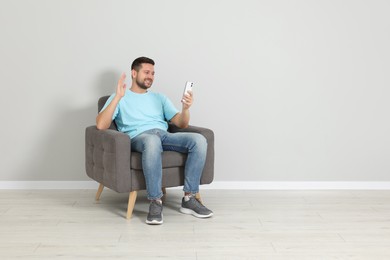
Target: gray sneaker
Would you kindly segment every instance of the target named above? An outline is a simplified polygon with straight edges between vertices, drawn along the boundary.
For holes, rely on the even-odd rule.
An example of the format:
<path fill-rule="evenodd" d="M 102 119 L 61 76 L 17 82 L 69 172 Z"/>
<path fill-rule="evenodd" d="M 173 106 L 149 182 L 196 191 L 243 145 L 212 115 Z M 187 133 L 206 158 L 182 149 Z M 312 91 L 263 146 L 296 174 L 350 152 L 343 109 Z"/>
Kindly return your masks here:
<path fill-rule="evenodd" d="M 213 212 L 207 208 L 201 203 L 193 196 L 184 196 L 182 200 L 182 204 L 180 210 L 181 213 L 188 214 L 192 215 L 199 218 L 207 218 L 212 216 Z"/>
<path fill-rule="evenodd" d="M 146 222 L 147 224 L 156 225 L 161 224 L 163 223 L 163 219 L 162 210 L 163 209 L 162 202 L 158 200 L 152 200 L 150 203 L 148 216 L 147 217 Z"/>

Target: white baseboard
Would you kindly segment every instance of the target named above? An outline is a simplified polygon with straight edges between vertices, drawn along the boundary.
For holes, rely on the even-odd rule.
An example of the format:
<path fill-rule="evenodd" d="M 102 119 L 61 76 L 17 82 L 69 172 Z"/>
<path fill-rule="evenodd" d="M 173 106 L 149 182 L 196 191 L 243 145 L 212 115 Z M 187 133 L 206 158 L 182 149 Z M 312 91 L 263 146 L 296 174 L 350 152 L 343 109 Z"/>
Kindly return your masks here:
<path fill-rule="evenodd" d="M 270 181 L 262 181 L 258 182 L 254 181 L 247 181 L 243 182 L 235 181 L 216 181 L 208 185 L 202 185 L 200 189 L 219 189 L 242 190 L 335 190 L 390 190 L 390 182 L 336 182 L 321 181 L 315 182 L 287 181 L 286 182 Z M 98 189 L 98 183 L 94 181 L 0 181 L 0 189 Z"/>
<path fill-rule="evenodd" d="M 282 182 L 274 181 L 252 182 L 227 182 L 214 182 L 210 185 L 206 185 L 205 188 L 216 189 L 231 189 L 254 190 L 326 190 L 330 189 L 343 190 L 390 190 L 390 182 L 341 182 L 333 181 L 335 182 L 325 181 L 312 182 L 298 181 L 288 181 Z"/>
<path fill-rule="evenodd" d="M 97 189 L 98 187 L 98 183 L 94 181 L 0 181 L 0 189 Z"/>

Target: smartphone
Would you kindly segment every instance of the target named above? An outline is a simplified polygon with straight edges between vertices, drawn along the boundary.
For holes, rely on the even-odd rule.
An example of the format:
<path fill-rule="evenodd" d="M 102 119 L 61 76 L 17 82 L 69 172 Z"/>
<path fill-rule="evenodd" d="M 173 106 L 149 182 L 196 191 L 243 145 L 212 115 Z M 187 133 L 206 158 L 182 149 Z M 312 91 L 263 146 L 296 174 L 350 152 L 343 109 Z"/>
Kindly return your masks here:
<path fill-rule="evenodd" d="M 192 91 L 192 88 L 194 84 L 195 83 L 187 81 L 184 89 L 183 96 L 187 93 L 185 92 Z"/>

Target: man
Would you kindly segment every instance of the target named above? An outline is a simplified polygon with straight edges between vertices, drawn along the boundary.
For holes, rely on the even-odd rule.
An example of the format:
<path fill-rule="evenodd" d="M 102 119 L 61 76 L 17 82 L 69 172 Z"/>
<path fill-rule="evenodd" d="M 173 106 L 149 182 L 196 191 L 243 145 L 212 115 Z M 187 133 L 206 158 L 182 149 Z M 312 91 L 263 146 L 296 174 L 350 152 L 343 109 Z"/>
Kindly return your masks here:
<path fill-rule="evenodd" d="M 181 113 L 177 110 L 169 99 L 163 95 L 149 91 L 153 83 L 155 73 L 153 60 L 146 57 L 139 57 L 133 61 L 131 68 L 132 84 L 128 90 L 125 83 L 126 74 L 122 74 L 118 82 L 116 93 L 112 94 L 96 118 L 97 129 L 108 129 L 114 119 L 119 130 L 129 135 L 131 139 L 131 147 L 134 151 L 142 153 L 142 165 L 146 183 L 147 195 L 150 201 L 149 212 L 146 220 L 146 224 L 163 224 L 161 196 L 163 196 L 161 184 L 162 178 L 162 151 L 175 151 L 188 154 L 185 167 L 184 192 L 180 211 L 185 214 L 190 214 L 202 218 L 212 217 L 213 213 L 196 199 L 195 195 L 199 190 L 199 184 L 206 158 L 207 146 L 206 140 L 202 135 L 195 133 L 168 133 L 168 120 L 180 128 L 188 127 L 190 116 L 189 109 L 193 102 L 192 91 L 183 96 Z"/>

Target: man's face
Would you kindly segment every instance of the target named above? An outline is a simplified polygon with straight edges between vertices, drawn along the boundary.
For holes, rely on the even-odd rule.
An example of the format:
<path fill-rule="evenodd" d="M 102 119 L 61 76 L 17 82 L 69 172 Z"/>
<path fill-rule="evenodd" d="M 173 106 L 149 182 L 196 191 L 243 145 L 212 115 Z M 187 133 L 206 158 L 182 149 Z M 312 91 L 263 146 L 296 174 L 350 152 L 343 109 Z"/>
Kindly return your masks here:
<path fill-rule="evenodd" d="M 147 89 L 151 87 L 154 79 L 154 73 L 155 75 L 154 69 L 154 65 L 146 63 L 142 63 L 141 66 L 140 70 L 138 72 L 134 70 L 133 69 L 133 73 L 135 73 L 135 78 L 137 85 L 141 88 L 146 90 Z"/>

